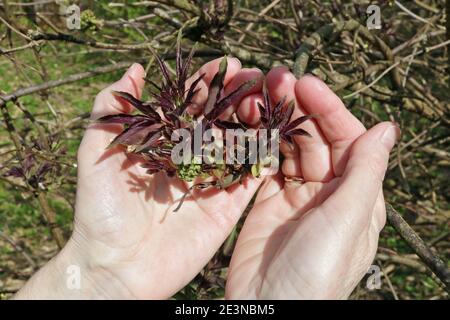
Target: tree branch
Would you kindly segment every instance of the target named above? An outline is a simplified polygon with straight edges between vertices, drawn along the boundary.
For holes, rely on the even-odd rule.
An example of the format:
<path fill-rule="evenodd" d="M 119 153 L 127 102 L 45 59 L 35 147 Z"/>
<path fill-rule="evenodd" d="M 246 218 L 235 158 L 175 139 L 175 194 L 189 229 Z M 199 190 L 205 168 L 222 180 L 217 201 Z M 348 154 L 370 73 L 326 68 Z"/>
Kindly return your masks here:
<path fill-rule="evenodd" d="M 444 284 L 448 293 L 450 293 L 450 271 L 447 267 L 446 263 L 430 249 L 420 237 L 394 208 L 390 204 L 386 203 L 387 218 L 389 222 L 400 235 L 421 259 Z"/>

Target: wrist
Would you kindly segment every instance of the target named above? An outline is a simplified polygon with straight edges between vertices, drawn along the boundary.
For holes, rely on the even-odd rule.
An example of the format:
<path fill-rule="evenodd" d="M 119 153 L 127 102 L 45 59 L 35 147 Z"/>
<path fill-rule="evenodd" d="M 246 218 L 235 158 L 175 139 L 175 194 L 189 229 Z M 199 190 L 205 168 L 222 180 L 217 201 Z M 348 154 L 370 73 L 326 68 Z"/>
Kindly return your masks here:
<path fill-rule="evenodd" d="M 94 263 L 90 257 L 90 254 L 80 248 L 75 241 L 71 238 L 63 249 L 51 260 L 34 275 L 16 295 L 14 299 L 115 299 L 132 298 L 127 288 L 106 269 Z"/>

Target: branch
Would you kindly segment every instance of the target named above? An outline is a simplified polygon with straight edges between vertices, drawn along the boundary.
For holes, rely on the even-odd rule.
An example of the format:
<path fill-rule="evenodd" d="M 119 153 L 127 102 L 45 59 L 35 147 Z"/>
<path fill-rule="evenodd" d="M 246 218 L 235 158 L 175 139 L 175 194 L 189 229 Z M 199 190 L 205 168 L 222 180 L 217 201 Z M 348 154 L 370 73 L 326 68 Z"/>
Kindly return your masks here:
<path fill-rule="evenodd" d="M 38 267 L 35 261 L 28 255 L 26 251 L 9 236 L 4 232 L 0 229 L 0 238 L 4 239 L 7 242 L 18 252 L 23 255 L 23 257 L 27 260 L 28 264 L 32 267 L 33 270 L 37 270 L 39 268 Z"/>
<path fill-rule="evenodd" d="M 328 24 L 320 28 L 309 37 L 305 39 L 295 53 L 295 58 L 293 70 L 294 75 L 299 78 L 304 74 L 307 68 L 313 50 L 317 49 L 322 43 L 326 41 L 335 33 L 339 33 L 343 31 L 351 31 L 355 30 L 360 27 L 360 23 L 355 20 L 350 20 L 346 21 L 340 21 L 333 23 Z"/>
<path fill-rule="evenodd" d="M 78 81 L 95 76 L 115 71 L 126 68 L 132 64 L 132 62 L 121 62 L 116 64 L 107 66 L 97 67 L 90 71 L 75 74 L 63 79 L 49 81 L 41 84 L 32 86 L 25 88 L 20 89 L 10 94 L 5 95 L 0 97 L 0 106 L 4 106 L 7 102 L 16 100 L 17 98 L 35 93 L 42 91 Z"/>
<path fill-rule="evenodd" d="M 65 239 L 62 230 L 58 225 L 56 221 L 56 215 L 54 211 L 50 206 L 48 200 L 44 192 L 38 192 L 36 196 L 37 199 L 46 219 L 50 229 L 53 237 L 60 250 L 64 247 L 65 243 Z"/>
<path fill-rule="evenodd" d="M 447 292 L 450 293 L 450 271 L 447 267 L 446 263 L 431 250 L 419 236 L 394 208 L 390 204 L 386 203 L 387 218 L 389 222 L 400 235 L 421 259 L 444 284 Z"/>
<path fill-rule="evenodd" d="M 151 45 L 151 42 L 145 42 L 137 44 L 114 44 L 99 42 L 94 40 L 90 40 L 79 38 L 69 34 L 59 33 L 44 33 L 37 31 L 30 36 L 30 39 L 34 41 L 46 40 L 49 41 L 62 41 L 74 43 L 78 44 L 87 45 L 91 47 L 110 50 L 139 50 L 148 49 L 149 45 Z"/>

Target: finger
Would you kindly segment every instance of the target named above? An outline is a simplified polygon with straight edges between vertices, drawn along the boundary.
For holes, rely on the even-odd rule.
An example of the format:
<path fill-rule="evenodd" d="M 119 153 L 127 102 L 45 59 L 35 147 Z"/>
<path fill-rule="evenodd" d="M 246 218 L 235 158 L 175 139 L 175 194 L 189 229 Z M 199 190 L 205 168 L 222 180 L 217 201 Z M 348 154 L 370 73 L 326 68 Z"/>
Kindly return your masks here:
<path fill-rule="evenodd" d="M 218 72 L 220 63 L 223 58 L 219 58 L 209 62 L 205 64 L 186 81 L 186 88 L 189 88 L 194 81 L 200 76 L 203 75 L 202 80 L 197 84 L 197 88 L 200 89 L 192 99 L 193 104 L 189 109 L 189 113 L 194 114 L 199 114 L 202 110 L 205 103 L 208 97 L 208 89 L 211 82 L 214 77 L 214 75 Z M 224 80 L 224 86 L 226 86 L 235 76 L 241 69 L 241 62 L 236 58 L 227 58 L 227 69 Z"/>
<path fill-rule="evenodd" d="M 239 105 L 236 113 L 240 121 L 252 127 L 256 126 L 260 121 L 260 113 L 259 109 L 257 105 L 258 103 L 263 104 L 263 98 L 261 93 L 256 93 L 247 96 L 242 99 Z"/>
<path fill-rule="evenodd" d="M 112 93 L 112 91 L 123 91 L 132 94 L 135 98 L 140 98 L 144 84 L 145 71 L 140 64 L 135 63 L 127 70 L 120 80 L 114 83 L 101 91 L 96 97 L 91 115 L 91 119 L 97 119 L 103 116 L 113 114 L 130 112 L 133 108 L 128 103 L 121 99 L 117 99 Z M 121 130 L 120 126 L 113 124 L 101 124 L 93 123 L 88 126 L 79 149 L 79 154 L 88 157 L 92 158 L 94 162 L 98 160 L 98 155 L 104 153 L 107 146 L 112 140 Z"/>
<path fill-rule="evenodd" d="M 132 94 L 134 97 L 140 99 L 144 85 L 145 70 L 140 64 L 134 63 L 125 73 L 120 80 L 114 83 L 101 91 L 96 97 L 91 115 L 91 119 L 97 119 L 103 116 L 113 114 L 130 112 L 132 109 L 131 105 L 121 99 L 117 99 L 112 93 L 112 91 L 123 91 Z"/>
<path fill-rule="evenodd" d="M 286 165 L 287 170 L 300 167 L 304 179 L 308 181 L 327 181 L 333 177 L 331 162 L 330 148 L 327 142 L 315 121 L 312 120 L 302 123 L 301 128 L 309 132 L 313 137 L 301 136 L 296 136 L 295 140 L 300 150 L 299 155 L 294 147 L 293 153 L 284 153 L 288 162 L 293 161 L 300 161 L 299 165 L 290 164 Z M 267 75 L 266 79 L 267 85 L 271 98 L 276 102 L 286 96 L 288 101 L 294 100 L 297 103 L 291 120 L 307 114 L 297 100 L 294 89 L 297 80 L 287 67 L 275 67 Z M 285 172 L 286 175 L 292 175 L 292 172 Z"/>
<path fill-rule="evenodd" d="M 261 70 L 257 68 L 253 68 L 249 69 L 248 68 L 244 68 L 240 70 L 226 86 L 224 92 L 224 96 L 228 95 L 237 89 L 243 84 L 254 79 L 258 79 L 254 86 L 249 90 L 242 95 L 236 98 L 231 106 L 227 108 L 223 114 L 222 113 L 221 119 L 225 120 L 229 118 L 236 110 L 243 98 L 247 96 L 261 91 L 263 83 L 263 74 Z"/>
<path fill-rule="evenodd" d="M 344 171 L 351 145 L 358 137 L 366 131 L 362 124 L 345 106 L 336 94 L 323 82 L 318 78 L 311 75 L 305 75 L 296 82 L 295 91 L 297 99 L 306 112 L 317 115 L 316 120 L 320 127 L 321 131 L 331 146 L 331 155 L 334 174 L 340 176 Z"/>
<path fill-rule="evenodd" d="M 284 188 L 285 198 L 290 203 L 291 210 L 287 210 L 283 213 L 287 221 L 288 220 L 298 220 L 311 209 L 317 207 L 327 199 L 336 189 L 339 184 L 339 178 L 336 178 L 327 183 L 317 182 L 309 182 L 305 184 L 299 184 L 298 182 L 292 181 L 285 182 Z"/>
<path fill-rule="evenodd" d="M 116 149 L 105 150 L 108 145 L 112 140 L 122 129 L 120 125 L 92 123 L 88 127 L 84 135 L 77 154 L 78 164 L 79 169 L 78 173 L 81 178 L 84 174 L 91 175 L 91 170 L 95 170 L 106 173 L 110 170 L 116 168 L 120 170 L 127 161 L 127 157 Z M 115 97 L 111 91 L 123 91 L 132 94 L 135 98 L 140 98 L 144 84 L 145 71 L 141 65 L 135 63 L 127 70 L 120 80 L 102 90 L 96 97 L 91 115 L 91 119 L 97 119 L 103 116 L 113 114 L 130 112 L 132 108 L 128 103 Z M 108 170 L 99 170 L 97 164 L 104 167 Z"/>
<path fill-rule="evenodd" d="M 212 212 L 211 218 L 218 222 L 224 234 L 228 234 L 231 229 L 237 222 L 259 187 L 263 180 L 260 178 L 246 177 L 240 182 L 228 187 L 224 190 L 216 188 L 211 188 L 200 190 L 193 190 L 192 194 L 195 198 L 196 202 L 204 212 Z"/>
<path fill-rule="evenodd" d="M 240 215 L 246 208 L 261 184 L 264 180 L 263 178 L 247 177 L 240 183 L 235 185 L 228 188 L 227 191 L 230 195 L 233 201 L 238 209 L 239 214 L 236 218 L 238 219 Z"/>
<path fill-rule="evenodd" d="M 280 171 L 278 174 L 265 178 L 263 183 L 257 195 L 255 200 L 255 204 L 261 203 L 262 202 L 270 198 L 281 191 L 284 185 L 284 176 L 283 176 Z"/>
<path fill-rule="evenodd" d="M 339 220 L 349 226 L 354 226 L 355 233 L 368 225 L 366 224 L 370 222 L 377 198 L 381 189 L 389 158 L 389 154 L 399 136 L 399 128 L 392 123 L 388 122 L 384 122 L 377 125 L 365 133 L 355 141 L 351 149 L 348 162 L 338 189 L 324 202 L 325 212 L 333 212 L 336 214 L 330 214 L 329 219 L 335 220 Z"/>
<path fill-rule="evenodd" d="M 380 189 L 378 195 L 372 215 L 372 219 L 373 229 L 374 229 L 376 233 L 380 233 L 381 231 L 384 227 L 386 223 L 386 210 L 384 198 L 383 191 L 384 190 Z"/>

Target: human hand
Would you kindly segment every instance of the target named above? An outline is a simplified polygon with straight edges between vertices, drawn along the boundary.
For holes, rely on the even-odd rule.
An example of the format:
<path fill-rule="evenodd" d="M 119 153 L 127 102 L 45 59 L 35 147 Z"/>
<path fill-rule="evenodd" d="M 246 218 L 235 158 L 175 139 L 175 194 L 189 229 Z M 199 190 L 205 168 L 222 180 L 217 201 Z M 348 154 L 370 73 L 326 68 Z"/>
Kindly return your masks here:
<path fill-rule="evenodd" d="M 317 114 L 316 120 L 304 122 L 301 127 L 311 134 L 312 138 L 301 136 L 295 138 L 296 144 L 293 149 L 281 146 L 286 158 L 282 166 L 282 174 L 266 180 L 258 194 L 253 208 L 247 218 L 240 234 L 232 257 L 226 289 L 226 298 L 292 299 L 296 298 L 317 299 L 332 299 L 347 298 L 367 271 L 376 253 L 379 233 L 385 224 L 385 209 L 382 188 L 382 183 L 387 166 L 390 151 L 399 135 L 399 130 L 394 124 L 387 122 L 381 123 L 366 131 L 363 125 L 347 110 L 342 102 L 320 79 L 307 75 L 298 80 L 283 66 L 271 70 L 265 79 L 271 97 L 275 102 L 287 95 L 287 102 L 294 98 L 297 105 L 293 118 L 307 114 Z M 296 177 L 304 179 L 304 183 L 285 181 L 285 177 Z"/>
<path fill-rule="evenodd" d="M 34 287 L 42 292 L 35 296 L 47 298 L 89 297 L 163 299 L 171 296 L 193 279 L 219 248 L 241 215 L 260 183 L 260 179 L 246 179 L 243 184 L 236 185 L 224 190 L 195 190 L 184 202 L 179 212 L 172 213 L 183 194 L 187 191 L 187 184 L 176 178 L 169 178 L 163 173 L 149 176 L 136 160 L 117 147 L 105 150 L 109 143 L 121 130 L 121 126 L 96 123 L 88 127 L 78 152 L 78 179 L 74 231 L 70 240 L 60 255 L 47 267 L 47 271 L 43 270 L 18 294 L 18 298 L 33 297 Z M 95 101 L 92 113 L 92 120 L 107 115 L 131 111 L 131 106 L 113 96 L 112 91 L 124 91 L 140 98 L 144 84 L 144 71 L 141 65 L 134 64 L 119 81 L 100 92 Z M 224 82 L 226 94 L 252 78 L 260 78 L 263 74 L 257 69 L 243 69 L 236 58 L 228 58 L 228 67 Z M 188 81 L 188 85 L 201 74 L 205 74 L 199 85 L 200 90 L 195 97 L 192 112 L 201 112 L 201 106 L 206 102 L 208 84 L 218 69 L 220 58 L 203 65 Z M 65 289 L 65 269 L 70 265 L 80 266 L 83 286 L 76 296 Z M 252 108 L 250 99 L 245 99 L 237 110 Z M 261 80 L 246 94 L 253 94 L 261 90 Z M 43 286 L 48 273 L 53 279 L 49 285 Z"/>

